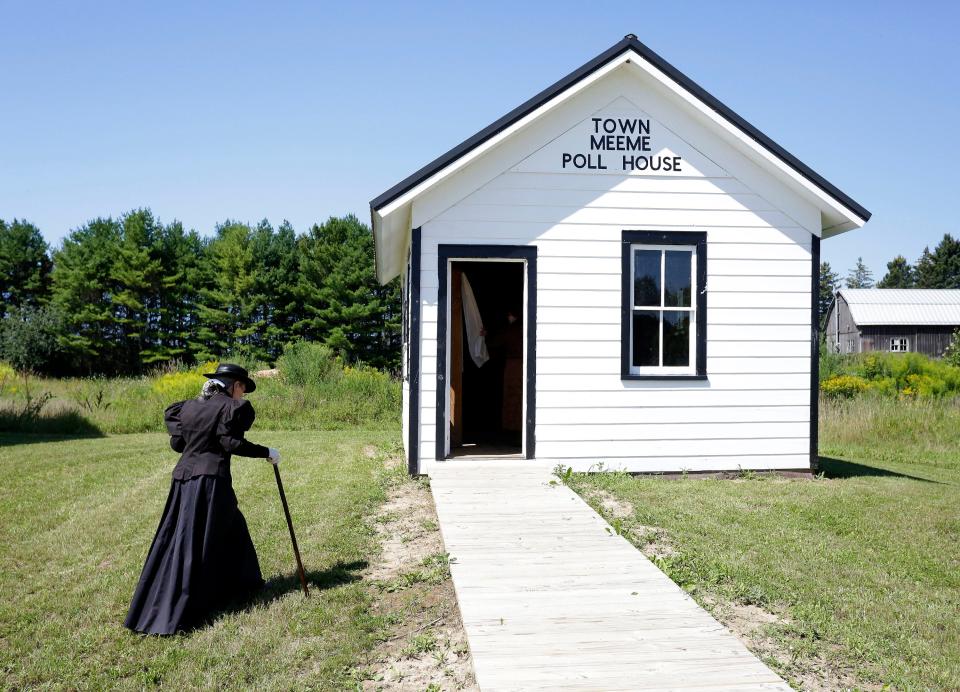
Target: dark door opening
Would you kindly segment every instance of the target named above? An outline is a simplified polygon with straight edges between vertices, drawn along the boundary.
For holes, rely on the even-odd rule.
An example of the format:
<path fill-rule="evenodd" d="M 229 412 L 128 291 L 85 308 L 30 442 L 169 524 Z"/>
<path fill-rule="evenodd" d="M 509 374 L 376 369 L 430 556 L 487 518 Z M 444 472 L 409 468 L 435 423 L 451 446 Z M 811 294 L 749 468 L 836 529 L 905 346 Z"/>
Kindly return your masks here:
<path fill-rule="evenodd" d="M 454 284 L 451 291 L 451 456 L 519 455 L 522 449 L 524 374 L 524 265 L 520 262 L 452 262 L 451 275 Z M 475 338 L 471 339 L 468 316 L 464 313 L 465 293 L 462 277 L 466 278 L 474 298 L 483 326 L 482 336 L 489 359 L 482 363 L 482 355 L 475 358 L 471 351 L 480 351 Z"/>

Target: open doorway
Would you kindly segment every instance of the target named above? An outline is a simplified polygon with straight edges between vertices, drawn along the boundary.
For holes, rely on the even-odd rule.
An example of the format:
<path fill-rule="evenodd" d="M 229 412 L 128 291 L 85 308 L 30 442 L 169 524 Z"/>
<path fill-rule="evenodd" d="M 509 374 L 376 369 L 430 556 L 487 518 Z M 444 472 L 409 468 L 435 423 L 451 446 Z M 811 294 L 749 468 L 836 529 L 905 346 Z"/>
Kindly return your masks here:
<path fill-rule="evenodd" d="M 524 417 L 524 262 L 511 261 L 453 261 L 451 266 L 450 359 L 450 456 L 497 456 L 520 455 L 523 447 Z"/>

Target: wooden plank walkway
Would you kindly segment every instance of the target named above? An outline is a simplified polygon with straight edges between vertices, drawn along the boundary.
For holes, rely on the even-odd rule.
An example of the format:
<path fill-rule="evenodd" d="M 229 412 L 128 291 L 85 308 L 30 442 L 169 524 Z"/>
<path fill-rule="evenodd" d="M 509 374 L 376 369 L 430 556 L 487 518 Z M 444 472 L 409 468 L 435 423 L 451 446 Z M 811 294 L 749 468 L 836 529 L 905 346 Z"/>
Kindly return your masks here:
<path fill-rule="evenodd" d="M 535 461 L 455 460 L 431 471 L 431 484 L 445 545 L 452 558 L 451 572 L 481 690 L 575 689 L 580 690 L 790 690 L 789 686 L 746 649 L 738 639 L 698 605 L 625 539 L 617 535 L 582 499 L 563 485 L 550 485 L 551 471 Z"/>

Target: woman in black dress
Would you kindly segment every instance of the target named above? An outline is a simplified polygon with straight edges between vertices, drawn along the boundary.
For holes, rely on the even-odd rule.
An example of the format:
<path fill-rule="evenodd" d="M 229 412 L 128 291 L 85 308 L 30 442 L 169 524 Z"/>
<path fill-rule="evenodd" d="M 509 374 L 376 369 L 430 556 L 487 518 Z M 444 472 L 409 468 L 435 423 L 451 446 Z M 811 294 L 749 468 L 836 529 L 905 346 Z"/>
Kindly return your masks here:
<path fill-rule="evenodd" d="M 182 455 L 173 472 L 170 492 L 124 625 L 137 632 L 168 635 L 200 625 L 211 612 L 233 600 L 248 597 L 264 585 L 255 549 L 232 487 L 230 468 L 231 455 L 264 458 L 278 464 L 280 452 L 243 439 L 255 420 L 253 406 L 242 397 L 257 387 L 243 367 L 222 362 L 205 384 L 199 398 L 173 404 L 165 412 L 165 422 L 171 437 L 170 446 Z"/>

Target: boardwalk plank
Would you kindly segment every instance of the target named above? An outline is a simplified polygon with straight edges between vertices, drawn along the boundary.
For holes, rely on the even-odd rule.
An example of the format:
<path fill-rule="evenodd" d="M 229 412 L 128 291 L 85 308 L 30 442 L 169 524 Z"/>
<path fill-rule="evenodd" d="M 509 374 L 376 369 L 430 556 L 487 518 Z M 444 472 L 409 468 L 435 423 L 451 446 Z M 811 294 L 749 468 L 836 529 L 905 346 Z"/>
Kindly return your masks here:
<path fill-rule="evenodd" d="M 478 683 L 482 690 L 628 690 L 669 689 L 711 692 L 787 690 L 791 689 L 729 632 L 566 487 L 554 482 L 546 466 L 503 461 L 461 462 L 442 463 L 432 474 L 431 483 L 445 546 L 451 557 L 451 572 L 473 658 Z"/>

